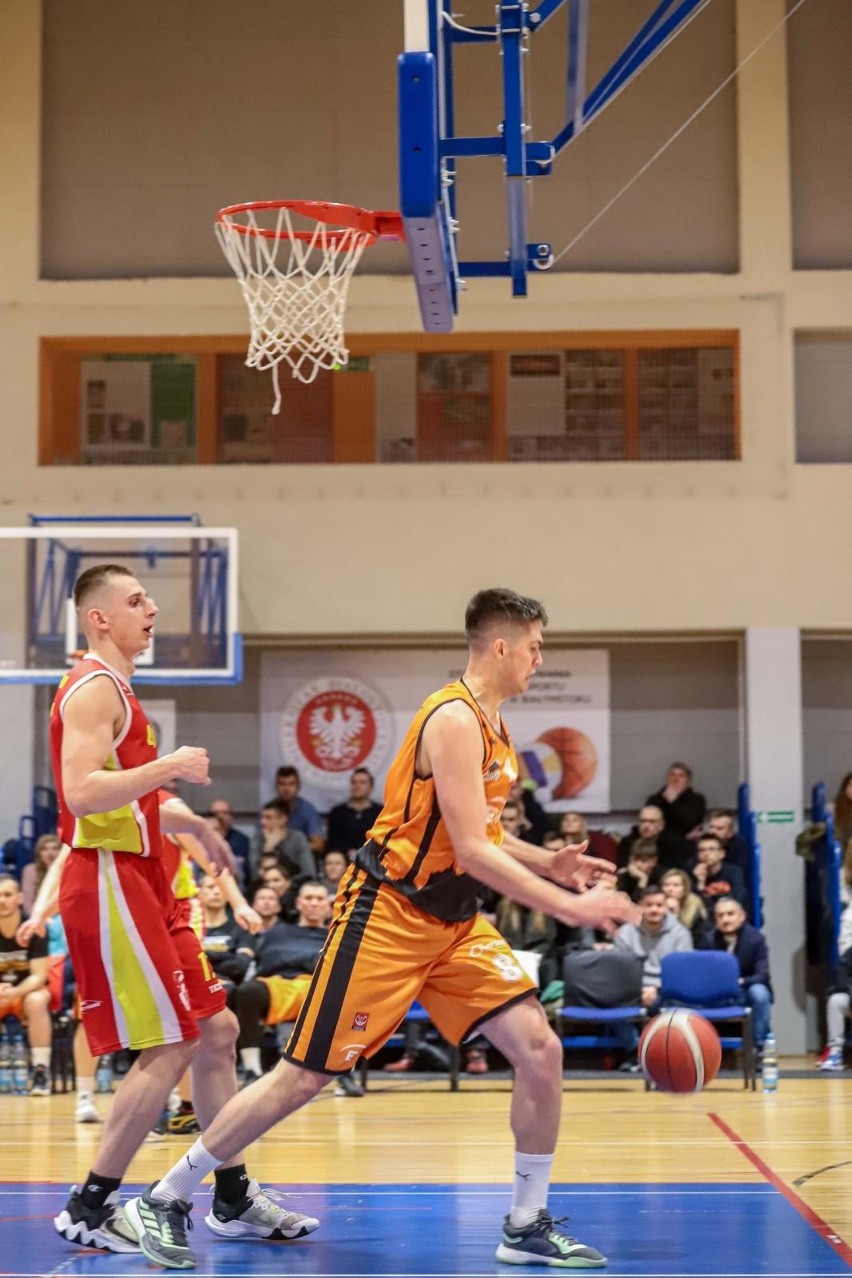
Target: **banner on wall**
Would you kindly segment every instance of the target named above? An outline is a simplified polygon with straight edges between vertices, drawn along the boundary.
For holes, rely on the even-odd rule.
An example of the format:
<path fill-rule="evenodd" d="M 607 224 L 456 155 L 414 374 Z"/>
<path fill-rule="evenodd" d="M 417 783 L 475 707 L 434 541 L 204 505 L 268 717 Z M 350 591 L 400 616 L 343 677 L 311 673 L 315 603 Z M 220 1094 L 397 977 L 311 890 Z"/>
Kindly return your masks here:
<path fill-rule="evenodd" d="M 386 772 L 420 703 L 436 689 L 460 676 L 466 662 L 464 649 L 414 650 L 395 651 L 266 652 L 261 664 L 261 804 L 273 794 L 275 768 L 284 762 L 299 768 L 303 795 L 323 812 L 348 798 L 350 773 L 357 767 L 367 767 L 376 779 L 375 797 L 382 796 Z M 523 776 L 547 810 L 610 811 L 610 724 L 609 667 L 607 651 L 547 648 L 545 666 L 533 677 L 528 692 L 504 705 L 504 718 L 517 748 Z"/>

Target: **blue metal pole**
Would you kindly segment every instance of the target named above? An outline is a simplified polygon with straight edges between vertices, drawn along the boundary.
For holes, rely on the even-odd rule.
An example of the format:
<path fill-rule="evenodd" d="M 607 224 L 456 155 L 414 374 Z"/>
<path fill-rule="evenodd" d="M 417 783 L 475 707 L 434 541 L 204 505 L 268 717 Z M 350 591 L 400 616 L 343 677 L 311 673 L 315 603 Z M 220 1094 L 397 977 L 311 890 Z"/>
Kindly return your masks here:
<path fill-rule="evenodd" d="M 522 0 L 501 0 L 498 16 L 502 51 L 504 103 L 503 136 L 507 183 L 507 208 L 510 268 L 513 296 L 526 296 L 527 249 L 526 218 L 526 172 L 523 61 L 525 36 L 524 7 Z"/>

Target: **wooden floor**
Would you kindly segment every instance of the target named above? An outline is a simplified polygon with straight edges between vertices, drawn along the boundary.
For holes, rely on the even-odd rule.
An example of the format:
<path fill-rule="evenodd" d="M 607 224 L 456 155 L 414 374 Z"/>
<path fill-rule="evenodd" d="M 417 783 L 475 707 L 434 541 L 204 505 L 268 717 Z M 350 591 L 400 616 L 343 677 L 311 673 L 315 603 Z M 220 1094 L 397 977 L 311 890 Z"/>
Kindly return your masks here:
<path fill-rule="evenodd" d="M 737 1078 L 718 1081 L 700 1095 L 680 1097 L 645 1092 L 640 1080 L 615 1074 L 592 1081 L 565 1080 L 562 1130 L 554 1170 L 554 1182 L 593 1184 L 775 1185 L 817 1229 L 824 1222 L 827 1233 L 852 1243 L 852 1075 L 782 1080 L 775 1095 L 745 1092 Z M 250 1153 L 249 1168 L 260 1179 L 277 1183 L 395 1185 L 405 1182 L 510 1185 L 513 1146 L 508 1124 L 510 1081 L 463 1079 L 459 1093 L 450 1094 L 445 1080 L 398 1080 L 374 1074 L 365 1098 L 337 1098 L 329 1090 L 262 1140 Z M 35 1099 L 0 1096 L 0 1141 L 3 1181 L 69 1183 L 85 1176 L 97 1145 L 100 1128 L 75 1125 L 72 1096 Z M 157 1177 L 192 1140 L 172 1137 L 147 1141 L 132 1164 L 127 1180 L 145 1183 Z M 848 1262 L 852 1252 L 838 1243 L 838 1252 Z M 97 1102 L 104 1110 L 110 1100 L 100 1096 Z"/>

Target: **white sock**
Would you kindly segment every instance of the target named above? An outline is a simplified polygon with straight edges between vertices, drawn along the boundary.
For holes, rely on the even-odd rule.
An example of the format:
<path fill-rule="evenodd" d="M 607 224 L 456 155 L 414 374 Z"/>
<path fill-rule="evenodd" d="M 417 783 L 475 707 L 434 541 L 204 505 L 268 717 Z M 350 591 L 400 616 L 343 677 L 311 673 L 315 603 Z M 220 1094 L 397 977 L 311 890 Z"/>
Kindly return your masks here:
<path fill-rule="evenodd" d="M 33 1066 L 42 1066 L 48 1069 L 50 1064 L 51 1047 L 32 1047 L 31 1054 Z"/>
<path fill-rule="evenodd" d="M 546 1207 L 553 1159 L 553 1155 L 534 1155 L 516 1152 L 513 1200 L 510 1212 L 510 1223 L 516 1227 L 522 1227 L 531 1223 L 535 1218 L 540 1210 Z"/>
<path fill-rule="evenodd" d="M 169 1172 L 151 1190 L 151 1197 L 158 1201 L 169 1202 L 177 1199 L 187 1202 L 191 1202 L 193 1195 L 199 1188 L 204 1178 L 220 1165 L 221 1159 L 209 1154 L 200 1138 Z"/>
<path fill-rule="evenodd" d="M 240 1048 L 240 1057 L 241 1063 L 246 1071 L 251 1072 L 259 1076 L 262 1074 L 260 1047 Z"/>
<path fill-rule="evenodd" d="M 77 1097 L 78 1101 L 85 1097 L 89 1099 L 94 1091 L 95 1081 L 93 1077 L 89 1078 L 78 1077 L 76 1081 L 77 1091 Z"/>

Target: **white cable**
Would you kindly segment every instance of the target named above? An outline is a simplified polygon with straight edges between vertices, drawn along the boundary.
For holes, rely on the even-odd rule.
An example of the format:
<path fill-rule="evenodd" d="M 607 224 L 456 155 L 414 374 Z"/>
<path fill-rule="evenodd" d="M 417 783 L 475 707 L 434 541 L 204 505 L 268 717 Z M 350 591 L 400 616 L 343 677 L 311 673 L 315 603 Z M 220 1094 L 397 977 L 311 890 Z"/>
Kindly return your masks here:
<path fill-rule="evenodd" d="M 485 31 L 467 27 L 458 22 L 452 15 L 445 11 L 442 14 L 442 20 L 446 22 L 455 29 L 467 34 L 483 39 L 495 41 L 499 39 L 499 35 L 497 31 Z"/>
<path fill-rule="evenodd" d="M 745 57 L 711 94 L 687 119 L 675 132 L 642 166 L 629 180 L 573 238 L 561 252 L 555 256 L 551 265 L 555 265 L 573 249 L 576 245 L 610 210 L 689 127 L 738 75 L 741 71 L 785 25 L 807 0 L 798 0 L 789 11 Z"/>

